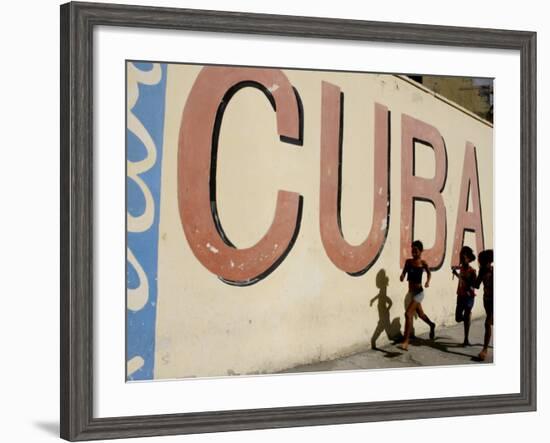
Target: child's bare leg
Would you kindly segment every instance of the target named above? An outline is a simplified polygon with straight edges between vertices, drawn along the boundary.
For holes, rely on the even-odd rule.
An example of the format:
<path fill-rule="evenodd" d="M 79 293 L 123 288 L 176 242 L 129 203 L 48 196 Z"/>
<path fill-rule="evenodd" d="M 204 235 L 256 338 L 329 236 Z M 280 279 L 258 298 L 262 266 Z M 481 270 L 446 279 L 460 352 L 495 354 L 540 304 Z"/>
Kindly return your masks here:
<path fill-rule="evenodd" d="M 457 304 L 455 312 L 455 321 L 458 323 L 462 322 L 464 319 L 464 308 L 458 304 L 458 301 Z"/>
<path fill-rule="evenodd" d="M 470 346 L 469 338 L 469 334 L 471 321 L 471 309 L 466 309 L 464 315 L 464 341 L 463 345 L 466 346 Z"/>
<path fill-rule="evenodd" d="M 401 347 L 404 351 L 408 349 L 409 341 L 413 323 L 413 317 L 418 305 L 417 301 L 412 300 L 406 310 L 405 315 L 405 324 L 404 339 Z"/>
<path fill-rule="evenodd" d="M 480 360 L 485 360 L 488 350 L 488 349 L 492 334 L 492 316 L 487 316 L 485 323 L 485 328 L 484 343 L 483 348 L 479 355 Z"/>
<path fill-rule="evenodd" d="M 485 330 L 484 345 L 483 349 L 488 349 L 489 344 L 491 339 L 492 333 L 492 323 L 488 323 L 490 324 L 486 324 Z"/>
<path fill-rule="evenodd" d="M 421 304 L 419 304 L 416 311 L 421 319 L 430 326 L 430 339 L 434 339 L 435 335 L 435 323 L 430 320 L 423 310 Z"/>

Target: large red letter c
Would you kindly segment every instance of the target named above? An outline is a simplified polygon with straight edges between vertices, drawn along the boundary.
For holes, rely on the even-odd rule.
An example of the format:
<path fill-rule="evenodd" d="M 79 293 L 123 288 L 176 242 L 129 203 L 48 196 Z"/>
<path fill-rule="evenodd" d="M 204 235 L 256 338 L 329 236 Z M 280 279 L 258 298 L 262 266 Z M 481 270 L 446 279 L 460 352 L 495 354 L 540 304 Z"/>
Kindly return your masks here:
<path fill-rule="evenodd" d="M 278 133 L 283 141 L 297 143 L 301 137 L 301 118 L 298 97 L 288 79 L 280 70 L 210 66 L 202 69 L 193 85 L 183 112 L 179 135 L 178 158 L 178 200 L 181 223 L 189 245 L 196 258 L 210 271 L 229 284 L 240 285 L 250 285 L 262 279 L 275 269 L 286 257 L 297 236 L 301 219 L 302 197 L 297 193 L 279 190 L 274 218 L 266 234 L 252 248 L 238 249 L 229 242 L 222 230 L 217 215 L 215 196 L 215 178 L 216 170 L 212 147 L 217 145 L 217 132 L 223 111 L 233 94 L 242 87 L 253 86 L 262 90 L 270 100 L 276 111 Z"/>

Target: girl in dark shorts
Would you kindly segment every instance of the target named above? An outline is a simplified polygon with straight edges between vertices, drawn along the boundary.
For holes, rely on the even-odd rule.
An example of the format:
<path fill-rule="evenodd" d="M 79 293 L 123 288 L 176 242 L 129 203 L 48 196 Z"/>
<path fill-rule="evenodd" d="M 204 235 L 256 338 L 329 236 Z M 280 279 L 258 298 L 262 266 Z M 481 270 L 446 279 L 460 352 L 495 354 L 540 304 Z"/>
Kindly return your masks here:
<path fill-rule="evenodd" d="M 469 338 L 469 334 L 471 319 L 471 313 L 474 305 L 475 297 L 476 272 L 469 264 L 476 258 L 471 248 L 467 246 L 461 248 L 460 257 L 460 267 L 456 268 L 452 268 L 453 275 L 459 278 L 457 290 L 457 298 L 455 316 L 456 322 L 464 322 L 464 337 L 463 346 L 470 346 Z"/>
<path fill-rule="evenodd" d="M 479 266 L 479 274 L 476 280 L 475 288 L 479 288 L 482 282 L 484 290 L 483 299 L 484 307 L 486 312 L 485 331 L 483 348 L 479 355 L 479 359 L 483 361 L 486 357 L 490 340 L 492 335 L 493 319 L 493 249 L 481 251 L 478 258 Z"/>
<path fill-rule="evenodd" d="M 409 345 L 409 339 L 411 334 L 413 323 L 413 317 L 415 313 L 425 322 L 430 326 L 430 339 L 435 338 L 435 324 L 427 316 L 424 312 L 421 304 L 424 297 L 422 282 L 422 275 L 425 270 L 427 277 L 425 287 L 428 288 L 431 278 L 431 273 L 426 262 L 420 258 L 423 250 L 423 243 L 417 240 L 412 243 L 411 248 L 412 258 L 407 259 L 400 277 L 400 281 L 403 281 L 406 274 L 408 279 L 409 293 L 411 296 L 411 300 L 405 312 L 405 324 L 404 339 L 401 345 L 402 350 L 407 350 Z"/>

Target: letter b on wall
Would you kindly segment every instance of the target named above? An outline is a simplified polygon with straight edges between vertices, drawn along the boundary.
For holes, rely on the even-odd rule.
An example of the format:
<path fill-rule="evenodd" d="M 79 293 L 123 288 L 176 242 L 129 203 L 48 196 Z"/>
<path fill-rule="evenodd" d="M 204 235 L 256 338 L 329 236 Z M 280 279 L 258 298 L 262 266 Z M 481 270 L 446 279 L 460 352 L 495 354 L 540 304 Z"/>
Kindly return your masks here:
<path fill-rule="evenodd" d="M 403 113 L 401 122 L 402 128 L 402 158 L 401 197 L 402 201 L 400 261 L 402 267 L 410 253 L 410 247 L 413 240 L 415 218 L 414 213 L 415 201 L 423 201 L 431 203 L 435 210 L 436 227 L 435 231 L 435 241 L 432 247 L 424 250 L 423 258 L 431 269 L 438 269 L 444 262 L 446 242 L 446 210 L 441 193 L 444 189 L 447 175 L 447 155 L 444 141 L 437 128 Z M 432 147 L 435 158 L 435 173 L 433 178 L 420 177 L 415 175 L 415 142 L 420 142 Z"/>

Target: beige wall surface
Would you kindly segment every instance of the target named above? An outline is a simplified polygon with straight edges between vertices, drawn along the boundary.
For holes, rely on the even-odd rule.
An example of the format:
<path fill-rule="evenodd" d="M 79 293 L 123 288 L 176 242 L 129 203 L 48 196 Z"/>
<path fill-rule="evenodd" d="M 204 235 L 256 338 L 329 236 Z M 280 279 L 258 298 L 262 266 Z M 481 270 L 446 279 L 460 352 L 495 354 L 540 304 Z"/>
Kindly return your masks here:
<path fill-rule="evenodd" d="M 155 378 L 222 376 L 237 374 L 272 373 L 298 365 L 334 358 L 368 348 L 380 318 L 377 303 L 369 303 L 380 291 L 376 276 L 387 275 L 387 295 L 392 301 L 388 320 L 402 323 L 407 285 L 400 282 L 401 182 L 401 117 L 406 114 L 437 128 L 444 140 L 448 162 L 447 178 L 442 195 L 446 210 L 445 259 L 440 269 L 433 272 L 431 287 L 425 290 L 424 310 L 440 326 L 453 324 L 457 279 L 452 280 L 450 270 L 466 145 L 468 141 L 476 146 L 485 248 L 493 248 L 493 132 L 491 126 L 449 102 L 399 76 L 374 74 L 289 70 L 283 71 L 300 96 L 303 106 L 303 146 L 280 142 L 274 112 L 264 94 L 255 88 L 242 88 L 228 103 L 220 130 L 216 187 L 218 212 L 225 232 L 237 248 L 251 247 L 262 238 L 273 220 L 278 190 L 287 190 L 303 195 L 303 212 L 298 237 L 288 256 L 269 276 L 249 286 L 233 286 L 223 282 L 200 263 L 191 250 L 183 230 L 178 207 L 178 141 L 182 112 L 201 66 L 173 64 L 168 66 L 161 191 L 155 360 Z M 319 224 L 322 81 L 339 86 L 344 94 L 344 116 L 341 215 L 343 236 L 353 246 L 362 243 L 370 233 L 373 207 L 374 104 L 379 103 L 390 110 L 390 214 L 387 239 L 379 257 L 364 275 L 352 276 L 337 268 L 328 257 L 322 244 Z M 422 240 L 427 249 L 434 243 L 435 215 L 432 205 L 420 201 L 415 210 L 414 238 Z M 415 150 L 415 175 L 429 178 L 435 176 L 434 150 L 417 143 Z M 465 242 L 477 251 L 474 234 L 466 233 Z M 479 296 L 473 316 L 482 316 L 483 307 Z M 423 322 L 416 321 L 416 331 L 425 331 Z M 384 333 L 376 343 L 382 344 L 389 340 Z"/>

